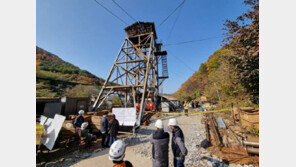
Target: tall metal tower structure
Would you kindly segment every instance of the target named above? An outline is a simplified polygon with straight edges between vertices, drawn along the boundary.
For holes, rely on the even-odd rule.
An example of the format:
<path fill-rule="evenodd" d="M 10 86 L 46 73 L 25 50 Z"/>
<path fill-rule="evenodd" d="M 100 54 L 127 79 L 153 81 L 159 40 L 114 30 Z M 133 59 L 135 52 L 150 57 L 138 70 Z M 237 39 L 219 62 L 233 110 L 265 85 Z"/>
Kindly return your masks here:
<path fill-rule="evenodd" d="M 93 109 L 98 109 L 111 94 L 118 94 L 124 97 L 124 106 L 127 107 L 132 104 L 133 107 L 136 107 L 137 103 L 140 103 L 140 109 L 138 112 L 137 125 L 141 124 L 141 119 L 145 110 L 148 99 L 153 102 L 158 106 L 160 102 L 157 97 L 159 92 L 159 88 L 163 81 L 168 78 L 167 61 L 167 52 L 161 50 L 162 43 L 156 43 L 157 36 L 154 23 L 152 22 L 137 22 L 124 29 L 127 35 L 118 53 L 107 77 L 93 106 Z"/>

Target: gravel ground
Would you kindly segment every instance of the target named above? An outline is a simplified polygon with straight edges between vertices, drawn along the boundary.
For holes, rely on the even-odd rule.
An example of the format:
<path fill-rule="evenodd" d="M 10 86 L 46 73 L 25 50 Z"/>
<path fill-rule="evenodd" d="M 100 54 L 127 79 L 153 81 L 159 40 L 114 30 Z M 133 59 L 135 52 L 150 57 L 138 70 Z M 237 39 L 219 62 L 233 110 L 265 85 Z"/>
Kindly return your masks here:
<path fill-rule="evenodd" d="M 204 127 L 201 123 L 202 114 L 196 114 L 198 115 L 182 116 L 177 115 L 173 116 L 162 116 L 161 118 L 165 126 L 168 124 L 168 119 L 174 117 L 177 119 L 178 123 L 184 134 L 185 138 L 185 145 L 188 150 L 188 154 L 185 159 L 185 166 L 190 167 L 195 167 L 199 166 L 206 167 L 253 167 L 253 165 L 236 165 L 232 164 L 228 165 L 223 163 L 219 158 L 211 154 L 206 150 L 202 148 L 197 147 L 202 141 L 206 139 Z M 154 124 L 157 119 L 152 119 L 150 125 L 141 127 L 137 132 L 135 136 L 130 136 L 123 139 L 127 145 L 125 160 L 132 162 L 135 167 L 140 166 L 152 166 L 152 146 L 149 141 L 149 137 L 155 130 Z M 49 163 L 45 166 L 74 166 L 80 167 L 88 166 L 86 167 L 99 166 L 112 166 L 111 162 L 108 158 L 109 149 L 99 149 L 92 152 L 76 152 L 63 158 L 61 162 Z M 171 147 L 171 143 L 169 143 L 169 159 L 170 167 L 173 166 L 173 157 Z M 171 133 L 170 136 L 171 139 Z"/>
<path fill-rule="evenodd" d="M 213 167 L 222 167 L 226 166 L 233 167 L 240 167 L 243 165 L 225 164 L 219 160 L 219 158 L 213 155 L 213 157 L 206 149 L 196 147 L 206 138 L 204 125 L 201 124 L 201 114 L 196 115 L 184 116 L 164 116 L 161 118 L 164 122 L 164 126 L 168 124 L 168 119 L 174 117 L 176 118 L 184 134 L 185 138 L 185 145 L 188 150 L 188 154 L 185 160 L 185 166 L 192 167 L 198 166 Z M 149 141 L 149 137 L 151 133 L 155 130 L 154 123 L 156 119 L 150 123 L 150 125 L 139 130 L 138 134 L 136 139 L 132 138 L 126 139 L 126 142 L 132 144 L 133 146 L 135 142 L 139 142 L 143 143 L 132 149 L 135 154 L 140 154 L 143 158 L 147 158 L 151 160 L 152 157 L 151 152 L 152 146 Z M 170 166 L 173 166 L 173 156 L 171 148 L 171 142 L 170 140 L 169 158 Z M 251 167 L 254 165 L 246 165 L 243 167 Z M 171 139 L 171 133 L 170 136 Z"/>

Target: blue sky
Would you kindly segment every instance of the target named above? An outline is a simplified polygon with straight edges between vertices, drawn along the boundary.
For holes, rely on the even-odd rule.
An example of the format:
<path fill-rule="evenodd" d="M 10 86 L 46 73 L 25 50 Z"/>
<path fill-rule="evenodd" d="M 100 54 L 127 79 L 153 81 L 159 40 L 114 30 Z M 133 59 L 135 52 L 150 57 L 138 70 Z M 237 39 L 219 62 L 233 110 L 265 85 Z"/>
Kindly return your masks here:
<path fill-rule="evenodd" d="M 102 78 L 106 78 L 113 63 L 116 55 L 126 35 L 123 29 L 127 26 L 113 16 L 92 0 L 36 0 L 36 45 L 79 67 L 88 71 Z M 164 24 L 159 27 L 157 26 L 183 1 L 179 0 L 114 0 L 119 4 L 129 13 L 135 18 L 140 21 L 155 22 L 158 40 L 166 44 L 213 37 L 222 36 L 223 32 L 223 24 L 226 19 L 235 19 L 249 8 L 243 4 L 243 0 L 187 0 L 181 10 L 176 11 Z M 221 47 L 223 38 L 217 38 L 197 42 L 180 45 L 170 45 L 166 46 L 168 53 L 168 62 L 169 78 L 164 82 L 163 89 L 163 93 L 173 93 L 198 69 L 200 64 L 206 61 L 213 52 Z M 135 23 L 110 0 L 97 0 L 129 24 Z M 168 40 L 169 33 L 176 18 L 179 12 L 179 17 L 169 39 Z"/>

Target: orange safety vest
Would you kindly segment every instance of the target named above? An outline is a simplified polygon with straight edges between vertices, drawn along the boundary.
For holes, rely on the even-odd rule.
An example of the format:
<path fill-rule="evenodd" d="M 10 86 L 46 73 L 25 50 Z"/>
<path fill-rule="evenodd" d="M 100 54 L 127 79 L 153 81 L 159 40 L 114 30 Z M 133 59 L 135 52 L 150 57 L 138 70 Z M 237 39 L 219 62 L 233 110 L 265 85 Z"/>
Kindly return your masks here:
<path fill-rule="evenodd" d="M 126 167 L 126 165 L 124 161 L 122 163 L 114 165 L 113 167 Z"/>
<path fill-rule="evenodd" d="M 126 164 L 126 162 L 124 160 L 122 163 L 114 165 L 113 167 L 127 167 Z M 129 164 L 128 166 L 130 166 Z M 132 164 L 132 166 L 133 166 L 133 165 Z"/>

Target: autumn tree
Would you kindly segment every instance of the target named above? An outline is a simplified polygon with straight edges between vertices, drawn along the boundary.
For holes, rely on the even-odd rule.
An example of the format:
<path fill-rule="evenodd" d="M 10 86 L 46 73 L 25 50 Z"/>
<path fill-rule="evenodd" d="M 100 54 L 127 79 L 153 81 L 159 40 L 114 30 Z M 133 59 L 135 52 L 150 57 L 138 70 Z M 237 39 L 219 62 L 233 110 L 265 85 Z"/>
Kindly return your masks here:
<path fill-rule="evenodd" d="M 121 99 L 118 95 L 114 95 L 112 98 L 112 106 L 120 105 L 124 104 L 123 103 Z"/>
<path fill-rule="evenodd" d="M 76 85 L 76 86 L 70 89 L 69 88 L 65 91 L 64 96 L 71 97 L 86 97 L 97 96 L 99 92 L 99 89 L 94 86 L 78 85 Z"/>
<path fill-rule="evenodd" d="M 234 51 L 234 55 L 229 57 L 229 61 L 234 65 L 236 72 L 237 77 L 240 79 L 242 84 L 246 89 L 251 96 L 253 102 L 258 104 L 259 94 L 259 0 L 245 0 L 244 3 L 251 6 L 251 9 L 237 18 L 235 21 L 227 20 L 225 24 L 226 36 L 225 42 L 225 46 Z"/>

